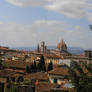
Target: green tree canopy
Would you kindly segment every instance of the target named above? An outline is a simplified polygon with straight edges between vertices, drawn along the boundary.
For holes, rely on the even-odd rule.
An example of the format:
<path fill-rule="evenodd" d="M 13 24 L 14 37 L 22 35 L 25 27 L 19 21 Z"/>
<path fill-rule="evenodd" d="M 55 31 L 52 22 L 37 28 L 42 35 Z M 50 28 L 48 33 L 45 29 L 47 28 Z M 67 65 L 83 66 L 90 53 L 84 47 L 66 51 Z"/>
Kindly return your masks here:
<path fill-rule="evenodd" d="M 48 71 L 53 70 L 53 65 L 51 61 L 48 66 Z"/>
<path fill-rule="evenodd" d="M 80 64 L 74 61 L 72 61 L 72 67 L 68 67 L 69 69 L 70 74 L 72 75 L 70 79 L 71 79 L 73 84 L 75 88 L 75 91 L 78 92 L 92 92 L 92 75 L 90 75 L 88 74 L 92 72 L 90 68 L 87 68 L 91 66 L 84 64 L 85 63 Z M 88 71 L 89 72 L 85 72 L 86 68 Z M 84 69 L 85 67 L 85 71 Z"/>
<path fill-rule="evenodd" d="M 40 59 L 39 63 L 40 61 L 39 66 L 40 64 L 40 70 L 42 71 L 46 71 L 45 60 L 43 55 L 41 55 Z"/>

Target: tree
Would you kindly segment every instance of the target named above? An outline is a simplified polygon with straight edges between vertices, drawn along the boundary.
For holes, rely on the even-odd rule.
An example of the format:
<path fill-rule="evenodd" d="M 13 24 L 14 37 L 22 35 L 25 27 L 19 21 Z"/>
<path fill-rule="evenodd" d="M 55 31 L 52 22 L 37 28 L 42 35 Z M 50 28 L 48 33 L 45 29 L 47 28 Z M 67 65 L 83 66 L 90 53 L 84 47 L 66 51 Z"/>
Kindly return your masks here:
<path fill-rule="evenodd" d="M 40 59 L 40 63 L 44 65 L 45 65 L 45 60 L 43 55 L 41 55 Z"/>
<path fill-rule="evenodd" d="M 34 63 L 32 63 L 30 67 L 31 72 L 34 72 L 35 66 L 34 68 Z"/>
<path fill-rule="evenodd" d="M 23 82 L 24 80 L 23 76 L 19 76 L 17 80 L 17 82 Z"/>
<path fill-rule="evenodd" d="M 37 72 L 37 68 L 36 61 L 34 61 L 34 72 Z"/>
<path fill-rule="evenodd" d="M 90 70 L 90 68 L 87 68 L 89 66 L 84 64 L 84 63 L 80 64 L 79 63 L 72 61 L 72 64 L 73 66 L 70 68 L 70 67 L 68 67 L 69 68 L 69 72 L 70 72 L 71 76 L 70 78 L 72 80 L 72 83 L 73 83 L 75 90 L 75 92 L 92 92 L 92 77 L 88 74 L 91 73 L 92 71 L 91 72 L 89 71 Z M 88 72 L 86 72 L 83 69 L 84 68 L 88 70 Z M 89 69 L 89 70 L 88 70 Z"/>
<path fill-rule="evenodd" d="M 40 59 L 39 63 L 40 61 L 41 71 L 46 71 L 45 60 L 43 55 L 41 55 Z"/>
<path fill-rule="evenodd" d="M 37 72 L 37 65 L 35 60 L 30 66 L 30 71 L 33 72 Z"/>
<path fill-rule="evenodd" d="M 51 61 L 48 66 L 48 71 L 53 70 L 53 65 Z"/>
<path fill-rule="evenodd" d="M 26 72 L 29 73 L 30 73 L 30 67 L 28 66 L 26 66 Z"/>
<path fill-rule="evenodd" d="M 37 68 L 38 73 L 40 70 L 41 72 L 41 63 L 39 61 L 36 66 Z"/>

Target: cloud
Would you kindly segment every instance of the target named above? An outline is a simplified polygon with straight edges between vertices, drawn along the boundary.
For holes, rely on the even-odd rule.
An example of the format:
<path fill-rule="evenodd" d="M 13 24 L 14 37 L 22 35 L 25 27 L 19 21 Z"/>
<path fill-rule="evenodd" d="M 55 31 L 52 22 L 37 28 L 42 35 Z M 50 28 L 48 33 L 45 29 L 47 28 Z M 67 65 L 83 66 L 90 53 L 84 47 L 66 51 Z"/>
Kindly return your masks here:
<path fill-rule="evenodd" d="M 79 19 L 80 18 L 84 18 L 88 19 L 89 16 L 88 15 L 89 12 L 87 11 L 92 10 L 92 7 L 91 0 L 8 0 L 8 2 L 14 5 L 22 7 L 30 7 L 28 6 L 42 7 L 51 11 L 54 11 L 62 14 L 67 17 L 72 18 Z"/>
<path fill-rule="evenodd" d="M 70 44 L 69 45 L 73 46 L 77 47 L 76 46 L 84 48 L 91 48 L 92 46 L 92 44 L 90 43 L 92 40 L 92 32 L 88 30 L 86 30 L 83 28 L 79 26 L 77 26 L 73 27 L 73 29 L 71 30 L 71 34 L 69 31 L 65 36 L 65 39 L 68 41 L 66 42 Z"/>
<path fill-rule="evenodd" d="M 90 23 L 92 23 L 92 13 L 88 13 L 88 18 L 87 18 Z"/>
<path fill-rule="evenodd" d="M 8 2 L 12 4 L 20 7 L 24 7 L 35 6 L 40 6 L 40 7 L 44 6 L 47 2 L 46 0 L 8 0 Z"/>
<path fill-rule="evenodd" d="M 62 22 L 53 21 L 37 20 L 39 21 L 35 21 L 31 24 L 17 24 L 13 22 L 9 23 L 7 23 L 0 25 L 0 39 L 2 39 L 0 43 L 3 45 L 18 46 L 31 46 L 35 45 L 42 40 L 48 41 L 47 42 L 51 39 L 56 39 L 55 32 L 56 34 L 58 30 L 58 32 L 65 29 L 63 27 L 67 24 L 65 24 Z M 52 35 L 55 37 L 55 38 L 52 37 Z M 54 26 L 56 27 L 53 27 Z"/>
<path fill-rule="evenodd" d="M 2 24 L 4 23 L 0 21 L 0 24 Z"/>
<path fill-rule="evenodd" d="M 91 0 L 49 0 L 51 1 L 47 0 L 51 3 L 45 7 L 49 9 L 47 10 L 52 10 L 60 13 L 68 17 L 73 18 L 81 18 L 86 17 L 89 9 L 92 9 L 92 6 L 89 1 Z"/>
<path fill-rule="evenodd" d="M 38 42 L 45 41 L 47 45 L 57 45 L 60 40 L 63 39 L 65 40 L 69 47 L 70 46 L 78 46 L 86 48 L 89 47 L 89 48 L 92 47 L 92 32 L 87 30 L 85 30 L 79 26 L 77 26 L 73 27 L 73 26 L 68 24 L 64 22 L 52 20 L 39 20 L 35 21 L 31 24 L 18 24 L 13 22 L 7 23 L 4 24 L 4 23 L 0 25 L 0 40 L 1 38 L 0 43 L 1 45 L 16 46 L 30 46 L 30 47 L 35 45 L 36 46 Z"/>

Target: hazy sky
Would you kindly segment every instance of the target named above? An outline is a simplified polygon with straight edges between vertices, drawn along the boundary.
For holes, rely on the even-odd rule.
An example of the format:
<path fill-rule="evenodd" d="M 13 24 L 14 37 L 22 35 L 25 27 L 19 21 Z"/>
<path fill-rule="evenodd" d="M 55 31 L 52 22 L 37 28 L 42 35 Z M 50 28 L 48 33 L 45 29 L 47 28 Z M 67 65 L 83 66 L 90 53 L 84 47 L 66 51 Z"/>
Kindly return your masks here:
<path fill-rule="evenodd" d="M 28 46 L 33 46 L 37 45 L 38 42 L 45 41 L 47 45 L 57 45 L 58 42 L 62 39 L 64 39 L 68 46 L 73 46 L 85 48 L 92 48 L 92 31 L 90 31 L 89 26 L 91 23 L 92 25 L 92 0 L 0 0 L 0 45 L 9 46 L 23 46 L 21 47 Z"/>

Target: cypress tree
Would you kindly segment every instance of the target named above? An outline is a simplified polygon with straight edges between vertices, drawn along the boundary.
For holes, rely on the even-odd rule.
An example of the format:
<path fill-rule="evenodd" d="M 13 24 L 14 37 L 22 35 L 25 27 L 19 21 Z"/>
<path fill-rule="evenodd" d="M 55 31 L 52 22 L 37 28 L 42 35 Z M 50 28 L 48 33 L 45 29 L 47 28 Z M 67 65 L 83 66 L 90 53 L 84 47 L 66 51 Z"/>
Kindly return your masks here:
<path fill-rule="evenodd" d="M 53 65 L 51 61 L 48 66 L 48 71 L 53 70 Z"/>
<path fill-rule="evenodd" d="M 34 67 L 33 62 L 30 66 L 30 71 L 33 72 L 34 71 Z"/>
<path fill-rule="evenodd" d="M 37 72 L 37 68 L 36 61 L 34 61 L 34 72 Z"/>
<path fill-rule="evenodd" d="M 40 63 L 41 69 L 42 71 L 46 71 L 45 60 L 43 54 L 40 59 Z"/>
<path fill-rule="evenodd" d="M 26 66 L 26 72 L 29 73 L 30 73 L 30 67 L 28 66 Z"/>
<path fill-rule="evenodd" d="M 41 71 L 41 63 L 39 61 L 37 64 L 37 70 L 38 72 Z"/>

